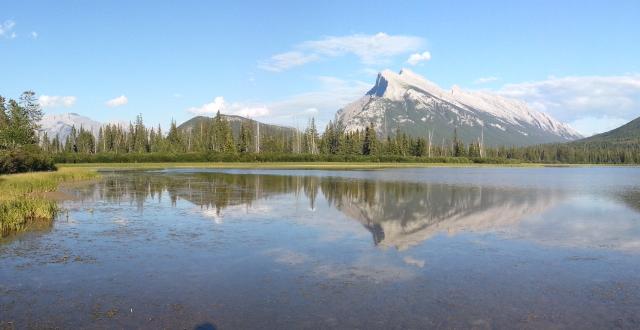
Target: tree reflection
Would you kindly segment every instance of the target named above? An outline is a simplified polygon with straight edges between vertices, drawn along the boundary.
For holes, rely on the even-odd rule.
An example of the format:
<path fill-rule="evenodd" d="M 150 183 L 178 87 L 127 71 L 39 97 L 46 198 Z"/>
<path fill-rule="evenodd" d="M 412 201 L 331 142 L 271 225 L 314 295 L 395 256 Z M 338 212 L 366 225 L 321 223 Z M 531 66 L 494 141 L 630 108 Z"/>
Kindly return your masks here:
<path fill-rule="evenodd" d="M 561 193 L 556 191 L 470 186 L 360 179 L 341 177 L 214 173 L 142 173 L 107 176 L 97 184 L 93 190 L 85 190 L 86 198 L 95 198 L 112 203 L 135 203 L 140 211 L 148 204 L 161 201 L 167 195 L 174 207 L 179 200 L 185 200 L 204 209 L 213 210 L 218 217 L 225 208 L 238 205 L 250 207 L 258 200 L 268 199 L 279 195 L 290 194 L 307 198 L 310 211 L 316 209 L 318 199 L 326 200 L 329 206 L 360 222 L 372 234 L 374 244 L 405 249 L 427 239 L 438 232 L 453 233 L 466 230 L 481 230 L 499 227 L 515 223 L 526 215 L 544 210 L 561 197 Z"/>

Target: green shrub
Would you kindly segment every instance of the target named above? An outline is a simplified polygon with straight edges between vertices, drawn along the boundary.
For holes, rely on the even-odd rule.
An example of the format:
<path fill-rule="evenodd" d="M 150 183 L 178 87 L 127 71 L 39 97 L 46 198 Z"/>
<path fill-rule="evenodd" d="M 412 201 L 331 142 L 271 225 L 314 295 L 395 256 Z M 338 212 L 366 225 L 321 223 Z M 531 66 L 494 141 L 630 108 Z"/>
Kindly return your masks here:
<path fill-rule="evenodd" d="M 39 171 L 48 171 L 56 169 L 53 159 L 48 155 L 40 151 L 36 146 L 32 148 L 28 148 L 5 150 L 0 150 L 0 174 L 6 174 Z"/>

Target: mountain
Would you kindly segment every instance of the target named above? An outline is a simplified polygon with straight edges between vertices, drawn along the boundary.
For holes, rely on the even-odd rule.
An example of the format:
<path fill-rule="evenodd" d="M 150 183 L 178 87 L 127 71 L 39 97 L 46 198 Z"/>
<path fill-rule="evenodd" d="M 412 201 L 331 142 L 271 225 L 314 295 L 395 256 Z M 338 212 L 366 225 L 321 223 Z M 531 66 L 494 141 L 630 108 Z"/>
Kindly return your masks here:
<path fill-rule="evenodd" d="M 40 122 L 42 135 L 45 131 L 51 140 L 57 135 L 63 142 L 70 133 L 73 126 L 79 130 L 81 126 L 86 130 L 90 130 L 97 137 L 100 128 L 106 124 L 91 119 L 91 118 L 74 113 L 65 113 L 61 114 L 45 114 Z M 260 128 L 261 136 L 271 136 L 284 134 L 289 136 L 295 133 L 295 128 L 261 123 Z M 222 115 L 229 122 L 236 137 L 238 136 L 240 129 L 241 123 L 245 122 L 255 129 L 257 121 L 239 116 L 231 115 Z M 184 130 L 196 127 L 207 120 L 211 120 L 211 117 L 197 116 L 181 124 L 178 128 Z M 127 128 L 129 123 L 123 122 L 112 122 Z"/>
<path fill-rule="evenodd" d="M 387 70 L 379 73 L 374 87 L 362 97 L 337 112 L 335 120 L 348 131 L 362 130 L 372 122 L 375 126 L 379 136 L 393 135 L 397 129 L 414 136 L 426 136 L 428 131 L 433 130 L 433 141 L 451 140 L 455 128 L 458 136 L 468 143 L 483 136 L 485 145 L 515 145 L 519 146 L 555 142 L 565 142 L 581 138 L 580 134 L 567 125 L 559 122 L 548 115 L 529 108 L 524 102 L 507 98 L 484 91 L 465 91 L 456 86 L 450 91 L 445 91 L 432 82 L 408 70 L 404 69 L 397 73 Z"/>
<path fill-rule="evenodd" d="M 262 137 L 269 136 L 273 136 L 285 134 L 287 136 L 295 135 L 296 129 L 291 127 L 260 123 L 260 134 Z M 222 114 L 222 117 L 228 121 L 232 129 L 234 137 L 238 137 L 242 123 L 248 124 L 255 132 L 258 121 L 235 115 L 228 115 Z M 202 116 L 196 116 L 178 126 L 179 130 L 195 129 L 200 125 L 213 118 L 210 117 Z"/>
<path fill-rule="evenodd" d="M 640 117 L 639 117 L 624 125 L 610 131 L 592 136 L 581 140 L 575 141 L 576 144 L 586 143 L 587 144 L 601 144 L 619 145 L 634 144 L 640 144 Z"/>
<path fill-rule="evenodd" d="M 63 142 L 70 133 L 73 126 L 79 130 L 81 126 L 86 130 L 90 130 L 96 137 L 100 128 L 103 124 L 84 116 L 82 116 L 76 113 L 64 113 L 62 114 L 45 114 L 39 124 L 40 124 L 42 133 L 46 132 L 50 139 L 53 139 L 57 134 L 62 142 Z"/>

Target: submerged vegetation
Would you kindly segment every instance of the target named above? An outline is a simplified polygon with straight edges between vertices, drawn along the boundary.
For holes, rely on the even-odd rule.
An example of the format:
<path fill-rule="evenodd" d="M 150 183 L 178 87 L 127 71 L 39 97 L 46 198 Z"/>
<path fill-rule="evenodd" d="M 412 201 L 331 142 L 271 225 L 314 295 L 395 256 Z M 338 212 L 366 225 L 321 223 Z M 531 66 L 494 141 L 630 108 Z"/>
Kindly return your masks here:
<path fill-rule="evenodd" d="M 25 173 L 0 176 L 0 237 L 16 232 L 23 231 L 38 222 L 50 222 L 55 216 L 58 209 L 56 202 L 47 197 L 45 193 L 56 191 L 60 183 L 68 181 L 76 181 L 92 179 L 98 176 L 96 170 L 81 168 L 64 168 L 56 172 Z"/>

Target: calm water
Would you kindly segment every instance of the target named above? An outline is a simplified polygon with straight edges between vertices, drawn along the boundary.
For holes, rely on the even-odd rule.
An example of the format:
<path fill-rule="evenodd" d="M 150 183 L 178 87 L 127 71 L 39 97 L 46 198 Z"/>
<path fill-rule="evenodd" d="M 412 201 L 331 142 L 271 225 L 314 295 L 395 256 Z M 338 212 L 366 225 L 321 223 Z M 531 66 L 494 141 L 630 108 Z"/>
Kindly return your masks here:
<path fill-rule="evenodd" d="M 103 174 L 101 181 L 68 190 L 76 198 L 63 203 L 66 210 L 51 227 L 0 241 L 0 327 L 123 328 L 335 328 L 640 328 L 640 168 L 595 168 L 493 169 L 434 168 L 367 171 L 220 170 L 176 170 Z"/>

